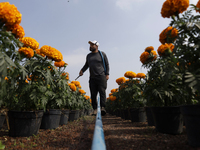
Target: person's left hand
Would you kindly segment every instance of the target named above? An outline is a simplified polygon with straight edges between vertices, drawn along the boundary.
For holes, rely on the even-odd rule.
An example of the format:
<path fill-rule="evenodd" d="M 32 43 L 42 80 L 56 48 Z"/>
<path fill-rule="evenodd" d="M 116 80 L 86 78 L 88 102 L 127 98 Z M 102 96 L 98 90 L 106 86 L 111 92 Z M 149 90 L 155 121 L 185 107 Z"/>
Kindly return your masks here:
<path fill-rule="evenodd" d="M 109 75 L 106 75 L 106 79 L 108 80 L 109 79 Z"/>

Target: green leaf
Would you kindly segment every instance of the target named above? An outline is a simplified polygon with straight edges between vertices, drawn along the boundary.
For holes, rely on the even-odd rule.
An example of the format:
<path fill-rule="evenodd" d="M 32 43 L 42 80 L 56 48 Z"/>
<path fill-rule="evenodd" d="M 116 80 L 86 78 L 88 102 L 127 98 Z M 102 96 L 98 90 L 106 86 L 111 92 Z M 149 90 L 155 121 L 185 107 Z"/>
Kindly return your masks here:
<path fill-rule="evenodd" d="M 195 80 L 188 85 L 190 87 L 194 87 L 198 82 L 199 81 Z"/>

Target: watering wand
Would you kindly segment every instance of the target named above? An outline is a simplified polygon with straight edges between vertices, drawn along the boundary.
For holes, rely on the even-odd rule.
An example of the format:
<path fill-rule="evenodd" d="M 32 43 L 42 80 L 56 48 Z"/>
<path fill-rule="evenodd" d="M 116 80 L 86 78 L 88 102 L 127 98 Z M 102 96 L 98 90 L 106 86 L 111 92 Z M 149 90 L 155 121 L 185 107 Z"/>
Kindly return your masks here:
<path fill-rule="evenodd" d="M 75 79 L 76 81 L 80 76 L 80 75 Z"/>

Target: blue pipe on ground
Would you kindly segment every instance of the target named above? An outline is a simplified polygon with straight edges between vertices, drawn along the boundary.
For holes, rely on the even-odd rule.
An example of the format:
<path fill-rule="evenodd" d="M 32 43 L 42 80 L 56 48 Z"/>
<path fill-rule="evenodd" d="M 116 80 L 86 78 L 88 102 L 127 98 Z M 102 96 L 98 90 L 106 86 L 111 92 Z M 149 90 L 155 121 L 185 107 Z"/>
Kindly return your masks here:
<path fill-rule="evenodd" d="M 91 150 L 106 150 L 106 147 L 104 135 L 103 127 L 101 115 L 100 103 L 100 99 L 98 96 L 97 111 L 96 120 L 94 132 L 93 137 L 92 145 Z"/>

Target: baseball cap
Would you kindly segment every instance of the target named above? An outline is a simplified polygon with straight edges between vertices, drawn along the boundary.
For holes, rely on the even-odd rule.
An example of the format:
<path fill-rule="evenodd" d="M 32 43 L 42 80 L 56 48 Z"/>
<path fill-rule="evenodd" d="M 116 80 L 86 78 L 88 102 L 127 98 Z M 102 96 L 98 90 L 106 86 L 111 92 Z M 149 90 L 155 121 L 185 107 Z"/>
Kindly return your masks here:
<path fill-rule="evenodd" d="M 87 43 L 92 44 L 94 44 L 98 46 L 99 46 L 99 44 L 95 39 L 94 41 L 90 41 Z"/>

